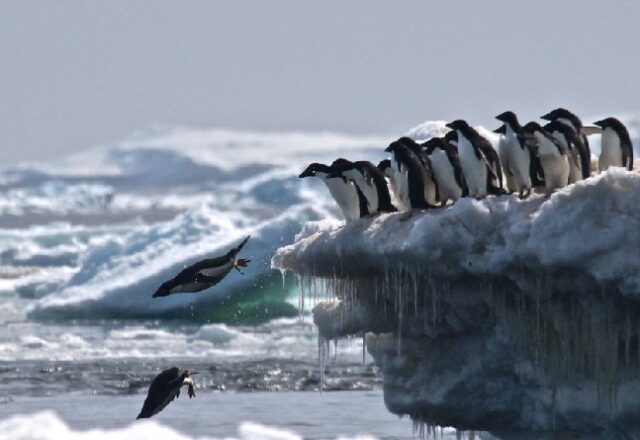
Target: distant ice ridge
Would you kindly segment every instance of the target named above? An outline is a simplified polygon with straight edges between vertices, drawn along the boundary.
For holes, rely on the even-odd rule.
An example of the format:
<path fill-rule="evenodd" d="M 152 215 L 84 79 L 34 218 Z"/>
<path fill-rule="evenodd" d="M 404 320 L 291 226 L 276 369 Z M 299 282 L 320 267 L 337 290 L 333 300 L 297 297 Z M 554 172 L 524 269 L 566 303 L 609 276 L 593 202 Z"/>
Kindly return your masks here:
<path fill-rule="evenodd" d="M 4 440 L 153 440 L 216 440 L 216 437 L 193 437 L 182 434 L 175 430 L 152 420 L 148 420 L 133 423 L 125 428 L 80 430 L 73 430 L 53 412 L 48 411 L 27 415 L 17 415 L 0 421 L 0 437 Z M 303 437 L 291 431 L 275 427 L 266 426 L 251 422 L 244 422 L 238 428 L 237 438 L 231 438 L 227 437 L 223 440 L 302 440 Z M 376 440 L 372 436 L 358 436 L 356 437 L 339 437 L 335 440 Z"/>

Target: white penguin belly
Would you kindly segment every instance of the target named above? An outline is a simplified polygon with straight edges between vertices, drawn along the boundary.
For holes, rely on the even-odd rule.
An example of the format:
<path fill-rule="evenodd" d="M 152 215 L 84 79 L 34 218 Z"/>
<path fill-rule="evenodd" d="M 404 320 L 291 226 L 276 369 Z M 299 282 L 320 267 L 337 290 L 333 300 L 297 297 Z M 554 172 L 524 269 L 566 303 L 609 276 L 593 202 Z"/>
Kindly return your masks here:
<path fill-rule="evenodd" d="M 513 176 L 513 181 L 517 191 L 531 188 L 530 165 L 530 155 L 529 150 L 525 148 L 523 149 L 518 142 L 514 142 L 511 147 L 509 167 Z"/>
<path fill-rule="evenodd" d="M 598 166 L 600 171 L 605 171 L 610 167 L 619 167 L 624 166 L 622 162 L 622 152 L 620 140 L 617 134 L 611 128 L 606 128 L 602 131 L 601 140 L 601 153 L 599 157 Z"/>
<path fill-rule="evenodd" d="M 399 203 L 398 209 L 404 212 L 411 210 L 411 205 L 409 195 L 408 173 L 402 170 L 398 161 L 394 157 L 391 160 L 391 168 L 397 191 L 395 195 Z"/>
<path fill-rule="evenodd" d="M 210 277 L 217 277 L 226 275 L 233 267 L 233 263 L 234 262 L 230 261 L 221 266 L 211 268 L 207 268 L 199 270 L 198 273 Z"/>
<path fill-rule="evenodd" d="M 329 191 L 341 210 L 347 223 L 348 222 L 358 219 L 360 215 L 359 201 L 357 192 L 353 184 L 340 178 L 332 178 L 328 179 L 323 179 Z"/>
<path fill-rule="evenodd" d="M 424 189 L 423 194 L 424 194 L 424 198 L 428 204 L 434 206 L 438 203 L 437 196 L 436 186 L 432 175 L 425 167 L 421 165 L 421 172 L 423 180 Z"/>
<path fill-rule="evenodd" d="M 459 133 L 458 136 L 458 145 L 460 162 L 467 184 L 470 197 L 484 197 L 487 193 L 487 170 L 485 161 L 476 157 L 474 149 L 470 142 Z"/>
<path fill-rule="evenodd" d="M 437 182 L 441 201 L 453 200 L 454 201 L 458 199 L 462 196 L 462 191 L 455 178 L 455 172 L 453 167 L 450 162 L 446 152 L 440 149 L 436 149 L 430 156 L 433 169 L 434 176 Z"/>
<path fill-rule="evenodd" d="M 510 152 L 512 139 L 506 136 L 502 136 L 498 144 L 498 153 L 499 157 L 504 169 L 504 175 L 505 177 L 507 190 L 510 192 L 514 192 L 518 190 L 518 188 L 514 180 L 514 173 L 510 166 L 511 162 Z"/>
<path fill-rule="evenodd" d="M 368 184 L 359 172 L 354 183 L 358 185 L 364 196 L 366 198 L 368 207 L 371 214 L 378 212 L 379 205 L 378 194 L 377 189 L 372 181 Z"/>
<path fill-rule="evenodd" d="M 540 162 L 544 171 L 545 181 L 545 187 L 549 192 L 566 186 L 568 182 L 570 167 L 567 155 L 562 155 L 558 154 L 544 155 L 540 155 Z"/>

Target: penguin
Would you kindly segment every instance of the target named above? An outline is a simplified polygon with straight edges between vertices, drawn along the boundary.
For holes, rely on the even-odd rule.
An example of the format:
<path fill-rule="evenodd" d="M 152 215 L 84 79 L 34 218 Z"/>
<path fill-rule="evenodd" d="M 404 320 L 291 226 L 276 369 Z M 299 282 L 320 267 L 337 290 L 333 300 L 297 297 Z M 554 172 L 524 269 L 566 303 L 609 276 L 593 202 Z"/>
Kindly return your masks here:
<path fill-rule="evenodd" d="M 582 139 L 575 131 L 572 127 L 557 120 L 547 123 L 543 128 L 560 142 L 568 154 L 570 169 L 568 183 L 571 184 L 583 179 L 582 166 L 582 161 L 579 151 L 583 150 Z"/>
<path fill-rule="evenodd" d="M 330 179 L 331 167 L 325 164 L 315 163 L 311 163 L 299 176 L 299 178 L 316 177 L 323 181 L 335 201 L 338 205 L 347 223 L 367 215 L 369 212 L 362 212 L 360 198 L 364 197 L 353 183 L 346 179 Z"/>
<path fill-rule="evenodd" d="M 421 173 L 423 177 L 424 191 L 424 198 L 429 207 L 436 206 L 439 201 L 439 193 L 437 183 L 434 179 L 432 165 L 429 156 L 425 153 L 420 145 L 412 139 L 405 136 L 398 139 L 398 142 L 405 146 L 417 156 L 419 160 Z"/>
<path fill-rule="evenodd" d="M 374 214 L 380 212 L 396 212 L 397 210 L 391 203 L 391 199 L 384 174 L 374 165 L 370 162 L 366 161 L 358 161 L 352 162 L 341 157 L 332 163 L 332 171 L 329 178 L 346 178 L 352 181 L 360 190 L 366 199 L 369 214 Z"/>
<path fill-rule="evenodd" d="M 385 176 L 388 180 L 391 194 L 392 198 L 393 198 L 392 203 L 399 211 L 407 211 L 407 208 L 403 204 L 403 203 L 397 196 L 399 191 L 397 185 L 394 172 L 391 166 L 391 159 L 385 159 L 380 161 L 377 167 Z"/>
<path fill-rule="evenodd" d="M 460 162 L 469 191 L 469 195 L 473 197 L 480 198 L 484 197 L 489 193 L 498 195 L 504 193 L 502 185 L 502 171 L 499 156 L 488 141 L 483 137 L 464 120 L 456 120 L 445 125 L 457 132 L 457 139 L 458 151 Z"/>
<path fill-rule="evenodd" d="M 424 196 L 424 178 L 420 159 L 410 150 L 404 145 L 397 141 L 393 141 L 384 151 L 392 153 L 392 158 L 390 161 L 393 178 L 396 183 L 396 191 L 395 196 L 405 212 L 411 211 L 415 209 L 426 209 L 428 206 Z"/>
<path fill-rule="evenodd" d="M 582 145 L 578 145 L 578 154 L 580 155 L 581 167 L 583 179 L 590 177 L 591 173 L 591 155 L 589 143 L 587 135 L 593 132 L 586 127 L 584 127 L 580 118 L 568 110 L 563 108 L 558 108 L 540 117 L 544 120 L 551 121 L 556 120 L 570 126 L 580 137 L 582 141 Z"/>
<path fill-rule="evenodd" d="M 627 129 L 617 118 L 610 117 L 594 122 L 594 124 L 602 129 L 601 146 L 601 152 L 598 162 L 599 171 L 605 171 L 610 167 L 614 166 L 623 167 L 630 171 L 633 169 L 633 149 L 631 140 Z"/>
<path fill-rule="evenodd" d="M 186 385 L 188 388 L 188 395 L 190 399 L 195 397 L 195 384 L 192 378 L 193 375 L 198 374 L 198 372 L 192 372 L 175 367 L 173 367 L 163 371 L 154 378 L 148 390 L 147 396 L 144 402 L 141 410 L 136 419 L 148 418 L 159 413 L 171 402 L 180 395 L 181 388 Z"/>
<path fill-rule="evenodd" d="M 522 135 L 522 128 L 514 112 L 510 111 L 506 111 L 496 116 L 496 119 L 504 123 L 499 130 L 494 130 L 502 134 L 499 142 L 498 149 L 501 162 L 506 179 L 507 188 L 510 193 L 517 192 L 521 199 L 529 196 L 532 188 L 531 173 L 531 157 L 535 155 L 535 145 L 531 142 L 526 142 L 526 138 Z"/>
<path fill-rule="evenodd" d="M 460 163 L 457 148 L 452 144 L 439 137 L 433 137 L 422 144 L 422 148 L 429 157 L 433 168 L 433 174 L 437 183 L 441 205 L 444 206 L 449 199 L 454 203 L 460 198 L 468 196 L 468 190 Z"/>
<path fill-rule="evenodd" d="M 569 176 L 570 168 L 568 156 L 567 152 L 562 145 L 552 135 L 547 132 L 536 122 L 529 122 L 522 128 L 525 135 L 532 136 L 537 145 L 538 156 L 544 172 L 546 193 L 550 195 L 554 190 L 563 188 L 567 185 Z"/>
<path fill-rule="evenodd" d="M 178 275 L 162 284 L 153 295 L 153 297 L 163 297 L 177 293 L 193 293 L 205 290 L 217 284 L 233 269 L 235 269 L 242 274 L 240 268 L 246 267 L 251 260 L 236 257 L 251 236 L 247 236 L 239 245 L 232 249 L 226 254 L 219 257 L 202 260 L 191 265 L 181 271 Z"/>

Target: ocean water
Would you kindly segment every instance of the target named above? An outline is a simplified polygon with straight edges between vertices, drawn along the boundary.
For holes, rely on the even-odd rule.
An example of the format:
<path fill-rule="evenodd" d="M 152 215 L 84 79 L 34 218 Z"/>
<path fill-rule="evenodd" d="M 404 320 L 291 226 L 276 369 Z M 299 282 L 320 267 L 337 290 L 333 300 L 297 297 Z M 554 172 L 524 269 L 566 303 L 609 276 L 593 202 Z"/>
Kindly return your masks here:
<path fill-rule="evenodd" d="M 384 147 L 392 139 L 381 136 L 350 136 L 327 133 L 268 133 L 177 127 L 153 127 L 119 141 L 47 164 L 27 164 L 0 171 L 0 434 L 0 438 L 224 438 L 332 438 L 367 435 L 377 438 L 410 438 L 413 434 L 412 423 L 389 414 L 384 407 L 381 378 L 369 355 L 363 355 L 361 338 L 340 341 L 328 362 L 322 393 L 318 357 L 317 331 L 308 315 L 315 301 L 328 297 L 308 298 L 302 305 L 294 278 L 271 269 L 270 260 L 278 247 L 291 243 L 307 221 L 339 218 L 337 209 L 321 182 L 296 177 L 309 162 L 330 162 L 338 157 L 376 161 L 384 158 Z M 205 257 L 219 255 L 248 235 L 252 236 L 240 256 L 253 259 L 243 276 L 235 271 L 218 285 L 203 293 L 150 298 L 157 287 L 185 266 Z M 151 421 L 134 422 L 152 377 L 172 365 L 198 371 L 196 400 L 181 397 Z M 412 130 L 423 137 L 442 129 L 442 123 L 429 123 Z"/>

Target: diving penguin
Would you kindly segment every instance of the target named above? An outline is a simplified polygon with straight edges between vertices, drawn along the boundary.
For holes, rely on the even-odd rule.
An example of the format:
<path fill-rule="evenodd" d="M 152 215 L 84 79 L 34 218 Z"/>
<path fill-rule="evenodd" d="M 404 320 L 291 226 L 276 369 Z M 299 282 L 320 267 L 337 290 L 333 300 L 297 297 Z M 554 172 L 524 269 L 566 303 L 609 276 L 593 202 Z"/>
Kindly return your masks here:
<path fill-rule="evenodd" d="M 421 146 L 429 157 L 431 162 L 434 177 L 437 183 L 441 205 L 444 206 L 448 200 L 454 202 L 460 198 L 468 196 L 468 190 L 459 159 L 457 148 L 452 144 L 439 137 L 433 137 L 422 144 Z"/>
<path fill-rule="evenodd" d="M 488 140 L 483 137 L 464 120 L 456 120 L 445 125 L 458 133 L 457 138 L 458 152 L 462 169 L 469 191 L 469 195 L 473 197 L 480 198 L 484 197 L 488 194 L 502 194 L 505 192 L 502 187 L 502 171 L 499 156 Z"/>
<path fill-rule="evenodd" d="M 318 163 L 311 163 L 299 176 L 299 178 L 313 177 L 317 177 L 324 183 L 343 214 L 347 223 L 365 216 L 369 213 L 364 205 L 365 211 L 362 211 L 361 200 L 364 196 L 362 194 L 354 184 L 346 179 L 331 179 L 329 176 L 332 170 L 330 166 Z"/>
<path fill-rule="evenodd" d="M 247 236 L 240 244 L 223 256 L 202 260 L 191 265 L 181 271 L 178 275 L 162 284 L 153 295 L 153 297 L 162 297 L 177 293 L 193 293 L 205 290 L 217 284 L 234 268 L 241 273 L 240 267 L 246 267 L 251 260 L 236 257 L 251 236 Z"/>
<path fill-rule="evenodd" d="M 601 152 L 598 162 L 599 171 L 604 171 L 613 166 L 624 167 L 630 171 L 633 169 L 633 149 L 631 140 L 627 129 L 617 118 L 609 117 L 598 121 L 593 124 L 602 129 L 601 148 Z"/>
<path fill-rule="evenodd" d="M 587 135 L 595 133 L 592 129 L 595 127 L 584 127 L 579 117 L 565 108 L 558 108 L 540 117 L 544 120 L 551 121 L 556 120 L 569 126 L 580 136 L 582 143 L 579 147 L 578 153 L 580 157 L 583 180 L 591 176 L 591 154 Z"/>
<path fill-rule="evenodd" d="M 169 403 L 179 396 L 180 392 L 182 386 L 188 386 L 188 394 L 189 398 L 195 397 L 194 381 L 191 376 L 199 373 L 191 372 L 187 370 L 183 370 L 177 367 L 173 367 L 163 371 L 155 377 L 150 386 L 147 395 L 137 419 L 144 418 L 149 418 L 163 410 Z"/>

